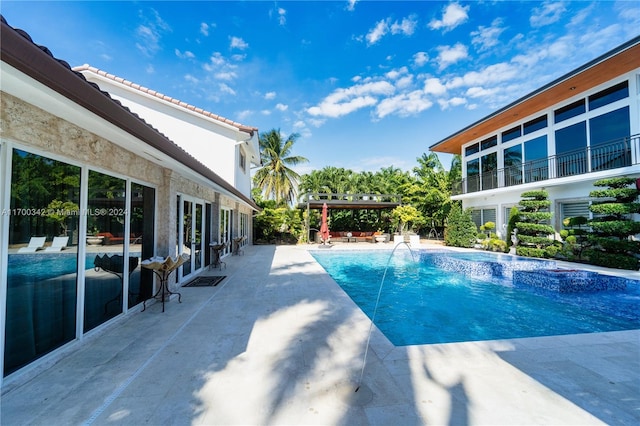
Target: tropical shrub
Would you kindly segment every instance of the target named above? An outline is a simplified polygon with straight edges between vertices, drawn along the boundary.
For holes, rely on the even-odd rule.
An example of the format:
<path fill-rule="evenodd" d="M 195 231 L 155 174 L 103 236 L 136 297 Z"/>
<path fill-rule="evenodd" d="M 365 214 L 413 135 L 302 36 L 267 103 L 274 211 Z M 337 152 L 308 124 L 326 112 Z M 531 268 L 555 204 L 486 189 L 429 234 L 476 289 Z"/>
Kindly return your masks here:
<path fill-rule="evenodd" d="M 447 219 L 447 225 L 444 231 L 444 239 L 445 245 L 451 246 L 473 248 L 476 242 L 477 232 L 477 228 L 472 219 L 471 211 L 469 210 L 463 211 L 461 207 L 458 203 L 454 203 L 452 206 Z"/>
<path fill-rule="evenodd" d="M 510 248 L 513 244 L 511 237 L 513 233 L 516 228 L 516 224 L 520 219 L 520 210 L 515 206 L 513 206 L 510 211 L 507 228 L 507 235 L 505 236 L 506 240 L 507 248 Z"/>
<path fill-rule="evenodd" d="M 550 203 L 547 192 L 543 190 L 526 191 L 520 195 L 523 199 L 519 202 L 521 208 L 519 215 L 521 220 L 516 223 L 518 240 L 518 245 L 516 248 L 516 254 L 524 256 L 546 258 L 556 254 L 557 249 L 552 249 L 546 250 L 555 243 L 551 237 L 555 232 L 554 228 L 548 224 L 553 214 L 549 210 Z"/>
<path fill-rule="evenodd" d="M 640 222 L 633 220 L 632 215 L 640 212 L 640 205 L 637 201 L 640 190 L 631 186 L 636 182 L 633 178 L 620 177 L 596 181 L 593 185 L 607 188 L 590 192 L 590 196 L 599 199 L 590 205 L 590 210 L 598 216 L 589 221 L 592 231 L 588 238 L 592 245 L 584 254 L 592 264 L 622 269 L 637 270 L 639 265 L 640 242 L 631 240 L 631 236 L 640 233 Z"/>

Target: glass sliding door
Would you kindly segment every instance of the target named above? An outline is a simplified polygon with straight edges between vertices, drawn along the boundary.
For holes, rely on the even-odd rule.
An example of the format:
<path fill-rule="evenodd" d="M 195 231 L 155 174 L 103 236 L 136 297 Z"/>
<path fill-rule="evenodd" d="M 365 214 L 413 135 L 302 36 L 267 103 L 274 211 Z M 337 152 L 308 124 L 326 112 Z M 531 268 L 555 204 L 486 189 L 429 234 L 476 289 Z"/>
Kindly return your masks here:
<path fill-rule="evenodd" d="M 20 150 L 13 150 L 10 191 L 9 248 L 7 271 L 7 290 L 5 330 L 4 376 L 9 374 L 76 338 L 78 243 L 80 188 L 81 173 L 79 167 Z M 53 246 L 54 239 L 59 247 Z"/>
<path fill-rule="evenodd" d="M 124 246 L 130 239 L 125 235 L 126 191 L 125 180 L 90 170 L 88 176 L 87 223 L 87 236 L 84 242 L 87 255 L 87 259 L 85 267 L 85 292 L 84 331 L 87 332 L 123 312 L 123 296 L 124 280 L 129 274 L 129 268 L 133 266 L 124 256 Z"/>

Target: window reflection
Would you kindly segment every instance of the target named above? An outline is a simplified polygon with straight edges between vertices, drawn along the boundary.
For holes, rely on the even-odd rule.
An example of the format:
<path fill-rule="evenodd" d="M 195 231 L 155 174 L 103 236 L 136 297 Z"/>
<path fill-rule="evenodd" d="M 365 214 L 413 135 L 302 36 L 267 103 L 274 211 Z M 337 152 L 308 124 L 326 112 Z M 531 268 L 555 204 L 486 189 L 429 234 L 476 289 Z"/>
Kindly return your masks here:
<path fill-rule="evenodd" d="M 5 334 L 4 375 L 9 374 L 75 338 L 77 287 L 77 253 L 79 217 L 80 168 L 44 157 L 15 149 L 12 154 L 12 166 L 10 203 L 11 211 L 9 222 L 9 249 L 7 275 L 7 296 Z M 45 237 L 44 248 L 25 249 L 33 237 Z M 52 247 L 53 237 L 61 237 L 65 247 Z"/>
<path fill-rule="evenodd" d="M 153 272 L 145 268 L 141 268 L 140 264 L 144 259 L 148 259 L 154 256 L 154 222 L 155 190 L 140 184 L 132 183 L 131 188 L 130 220 L 129 255 L 130 263 L 134 262 L 138 265 L 130 274 L 128 294 L 128 307 L 130 308 L 152 297 Z"/>
<path fill-rule="evenodd" d="M 85 293 L 84 332 L 90 330 L 123 312 L 123 303 L 122 299 L 125 274 L 129 275 L 135 267 L 128 259 L 124 259 L 124 252 L 125 232 L 125 215 L 126 211 L 125 194 L 125 180 L 93 171 L 89 171 L 88 189 L 86 250 L 88 258 L 92 258 L 92 262 L 87 264 L 85 275 Z"/>

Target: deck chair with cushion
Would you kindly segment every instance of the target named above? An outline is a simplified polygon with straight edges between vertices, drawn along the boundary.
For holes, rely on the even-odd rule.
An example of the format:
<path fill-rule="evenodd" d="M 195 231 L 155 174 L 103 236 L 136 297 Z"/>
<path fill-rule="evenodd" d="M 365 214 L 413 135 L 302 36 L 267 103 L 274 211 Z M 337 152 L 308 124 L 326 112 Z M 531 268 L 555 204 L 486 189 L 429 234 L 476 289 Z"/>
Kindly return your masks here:
<path fill-rule="evenodd" d="M 32 253 L 37 251 L 43 249 L 46 239 L 46 237 L 31 237 L 29 243 L 27 247 L 23 247 L 18 250 L 18 253 Z"/>
<path fill-rule="evenodd" d="M 60 237 L 54 237 L 51 246 L 44 249 L 45 252 L 58 252 L 68 247 L 67 246 L 67 245 L 69 238 L 68 236 L 62 236 Z"/>

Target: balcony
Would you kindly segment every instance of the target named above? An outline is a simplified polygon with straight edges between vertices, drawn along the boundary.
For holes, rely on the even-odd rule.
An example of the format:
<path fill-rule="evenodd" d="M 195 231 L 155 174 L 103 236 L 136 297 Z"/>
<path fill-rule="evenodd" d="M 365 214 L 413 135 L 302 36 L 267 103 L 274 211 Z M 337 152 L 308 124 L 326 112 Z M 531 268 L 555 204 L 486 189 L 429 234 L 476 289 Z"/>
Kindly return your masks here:
<path fill-rule="evenodd" d="M 640 135 L 633 136 L 583 149 L 564 153 L 533 161 L 523 163 L 515 167 L 509 167 L 465 178 L 453 185 L 452 195 L 458 195 L 504 187 L 514 186 L 528 183 L 555 179 L 626 167 L 640 163 Z"/>

